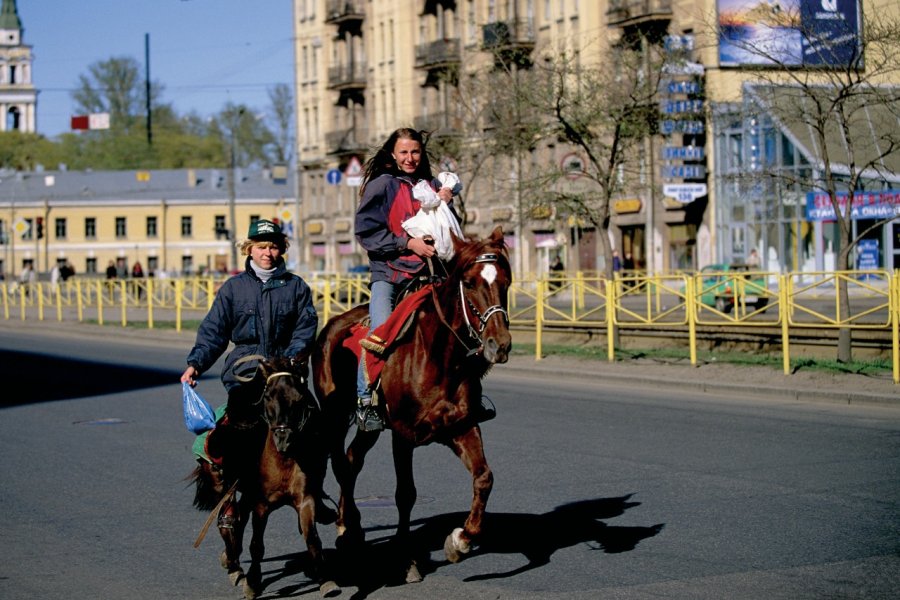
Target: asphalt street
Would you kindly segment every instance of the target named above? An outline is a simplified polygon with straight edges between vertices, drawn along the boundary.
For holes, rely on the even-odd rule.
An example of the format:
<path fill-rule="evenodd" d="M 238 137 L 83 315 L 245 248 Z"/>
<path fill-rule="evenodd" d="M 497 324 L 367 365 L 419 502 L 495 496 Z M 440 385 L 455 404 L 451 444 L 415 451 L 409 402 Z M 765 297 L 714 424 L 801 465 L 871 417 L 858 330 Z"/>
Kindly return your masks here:
<path fill-rule="evenodd" d="M 892 403 L 824 401 L 767 393 L 772 384 L 755 386 L 726 381 L 695 388 L 697 369 L 685 368 L 684 385 L 638 382 L 660 376 L 643 364 L 644 377 L 610 375 L 606 367 L 520 358 L 489 373 L 485 388 L 498 407 L 498 418 L 483 425 L 487 456 L 496 478 L 481 546 L 461 564 L 447 564 L 441 549 L 444 536 L 463 521 L 472 494 L 466 471 L 446 448 L 431 445 L 416 452 L 418 500 L 413 516 L 417 545 L 424 553 L 422 584 L 400 586 L 391 575 L 389 539 L 396 523 L 389 439 L 384 435 L 370 456 L 357 490 L 369 547 L 364 564 L 341 565 L 344 598 L 552 598 L 893 598 L 900 585 L 900 413 Z M 90 327 L 25 326 L 0 321 L 0 371 L 6 383 L 0 413 L 0 507 L 0 539 L 7 559 L 0 568 L 0 598 L 238 598 L 218 564 L 219 541 L 213 532 L 197 550 L 191 546 L 205 516 L 190 508 L 191 490 L 184 478 L 191 468 L 190 445 L 193 439 L 181 422 L 178 378 L 193 335 Z M 315 586 L 301 573 L 306 554 L 291 511 L 281 509 L 268 524 L 264 598 L 317 597 Z M 203 378 L 198 389 L 214 404 L 224 399 L 214 371 Z M 320 527 L 326 548 L 334 548 L 334 528 Z M 337 495 L 331 476 L 326 491 Z"/>

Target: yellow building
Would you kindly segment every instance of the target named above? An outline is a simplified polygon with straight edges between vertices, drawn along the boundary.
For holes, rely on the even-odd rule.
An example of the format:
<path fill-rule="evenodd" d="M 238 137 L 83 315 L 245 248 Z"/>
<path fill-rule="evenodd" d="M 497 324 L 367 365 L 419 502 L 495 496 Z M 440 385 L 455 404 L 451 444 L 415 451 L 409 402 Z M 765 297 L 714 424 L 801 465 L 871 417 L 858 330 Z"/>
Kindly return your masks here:
<path fill-rule="evenodd" d="M 762 148 L 766 164 L 801 169 L 823 163 L 816 147 L 796 137 L 797 130 L 769 117 L 756 125 L 751 113 L 768 109 L 754 104 L 746 86 L 778 79 L 777 73 L 807 73 L 814 78 L 829 73 L 829 65 L 810 60 L 818 51 L 799 38 L 811 32 L 855 44 L 866 13 L 898 17 L 900 4 L 885 0 L 786 0 L 776 3 L 741 0 L 294 0 L 298 175 L 302 209 L 304 257 L 315 269 L 340 270 L 366 261 L 352 234 L 358 166 L 396 127 L 411 126 L 450 136 L 461 127 L 456 87 L 467 75 L 489 67 L 497 47 L 515 57 L 516 68 L 528 69 L 561 49 L 574 53 L 587 68 L 612 69 L 614 48 L 622 42 L 679 54 L 680 66 L 659 92 L 659 133 L 646 140 L 641 169 L 647 175 L 613 202 L 610 232 L 614 248 L 633 254 L 637 267 L 653 272 L 698 268 L 714 262 L 742 262 L 757 248 L 772 270 L 824 267 L 815 252 L 828 253 L 828 226 L 803 224 L 803 201 L 810 188 L 741 190 L 733 183 L 735 175 L 753 177 L 747 168 Z M 562 254 L 567 265 L 589 270 L 603 267 L 596 230 L 551 211 L 522 214 L 520 204 L 500 182 L 471 177 L 472 164 L 460 164 L 455 156 L 435 157 L 458 170 L 467 187 L 467 233 L 485 234 L 496 225 L 504 226 L 518 273 L 545 272 L 552 255 Z M 756 57 L 743 53 L 732 35 L 745 33 L 742 24 L 766 27 L 771 37 L 756 45 Z M 540 160 L 565 161 L 571 150 L 561 145 L 539 148 Z M 868 182 L 871 189 L 892 189 L 898 176 L 891 164 L 881 171 L 888 176 Z M 900 72 L 884 75 L 883 83 L 900 84 Z M 773 48 L 786 56 L 760 57 Z M 884 249 L 893 237 L 884 231 Z"/>
<path fill-rule="evenodd" d="M 0 272 L 13 279 L 30 263 L 38 273 L 48 274 L 54 265 L 69 262 L 79 276 L 104 276 L 109 265 L 116 267 L 119 276 L 130 273 L 136 261 L 141 263 L 144 273 L 158 276 L 230 271 L 243 265 L 231 238 L 232 213 L 238 241 L 246 235 L 250 222 L 259 218 L 280 219 L 290 235 L 294 236 L 293 221 L 296 208 L 293 179 L 268 170 L 235 170 L 233 181 L 225 169 L 140 171 L 0 173 Z M 296 269 L 298 253 L 288 250 L 288 264 Z"/>

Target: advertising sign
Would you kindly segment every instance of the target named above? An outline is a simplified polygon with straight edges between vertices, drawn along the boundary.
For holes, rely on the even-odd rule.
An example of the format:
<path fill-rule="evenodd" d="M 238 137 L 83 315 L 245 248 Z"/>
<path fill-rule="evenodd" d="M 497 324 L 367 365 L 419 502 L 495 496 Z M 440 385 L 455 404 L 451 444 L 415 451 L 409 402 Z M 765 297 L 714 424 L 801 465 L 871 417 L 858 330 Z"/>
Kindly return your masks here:
<path fill-rule="evenodd" d="M 851 210 L 851 219 L 887 219 L 900 215 L 900 190 L 885 190 L 874 192 L 858 192 L 854 194 Z M 808 221 L 831 221 L 836 220 L 834 208 L 827 193 L 817 192 L 808 192 L 807 196 L 806 211 Z M 842 214 L 846 214 L 848 199 L 848 193 L 837 193 L 839 208 Z"/>
<path fill-rule="evenodd" d="M 717 0 L 719 32 L 719 62 L 721 66 L 771 65 L 840 67 L 846 65 L 859 54 L 859 0 L 782 0 L 775 2 L 764 0 Z"/>

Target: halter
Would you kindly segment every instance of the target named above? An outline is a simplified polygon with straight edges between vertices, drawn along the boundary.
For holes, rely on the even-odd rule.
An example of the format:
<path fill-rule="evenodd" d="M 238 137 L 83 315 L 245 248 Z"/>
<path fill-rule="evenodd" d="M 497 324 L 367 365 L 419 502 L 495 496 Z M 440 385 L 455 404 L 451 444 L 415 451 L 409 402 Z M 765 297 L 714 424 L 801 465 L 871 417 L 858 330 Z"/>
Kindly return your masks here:
<path fill-rule="evenodd" d="M 467 351 L 467 356 L 477 355 L 483 349 L 484 343 L 481 335 L 486 328 L 488 319 L 495 314 L 502 314 L 508 325 L 509 319 L 507 311 L 499 304 L 490 306 L 483 315 L 465 294 L 462 281 L 459 281 L 459 295 L 463 316 L 470 339 L 478 343 L 476 347 L 470 347 L 446 321 L 436 296 L 436 289 L 432 286 L 432 293 L 436 309 L 441 320 L 450 330 Z M 494 253 L 485 253 L 477 256 L 473 263 L 493 263 L 498 261 L 498 255 Z M 468 317 L 467 306 L 479 320 L 480 328 L 476 331 Z M 430 258 L 427 263 L 431 266 Z"/>
<path fill-rule="evenodd" d="M 270 382 L 274 379 L 286 376 L 293 377 L 297 374 L 287 371 L 280 371 L 271 374 L 267 377 L 265 386 L 262 394 L 260 398 L 260 403 L 265 396 Z M 290 432 L 293 428 L 288 425 L 277 425 L 273 427 L 269 419 L 267 411 L 263 410 L 263 417 L 273 434 Z M 308 402 L 303 411 L 302 417 L 296 427 L 296 431 L 302 431 L 310 415 L 310 408 Z M 302 377 L 300 382 L 303 382 Z"/>

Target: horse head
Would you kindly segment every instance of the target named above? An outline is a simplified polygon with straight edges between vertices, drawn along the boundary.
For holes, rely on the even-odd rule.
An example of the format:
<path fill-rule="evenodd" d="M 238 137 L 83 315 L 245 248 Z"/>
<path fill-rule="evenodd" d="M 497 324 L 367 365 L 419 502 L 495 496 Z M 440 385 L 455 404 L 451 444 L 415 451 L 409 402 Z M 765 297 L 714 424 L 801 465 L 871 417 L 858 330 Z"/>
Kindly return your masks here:
<path fill-rule="evenodd" d="M 511 338 L 507 308 L 508 292 L 512 279 L 509 257 L 501 227 L 496 227 L 490 236 L 482 240 L 467 241 L 454 237 L 455 257 L 453 261 L 451 279 L 458 288 L 461 313 L 470 337 L 478 345 L 477 349 L 489 364 L 506 363 L 511 347 Z"/>
<path fill-rule="evenodd" d="M 315 405 L 310 395 L 306 380 L 306 361 L 278 357 L 272 359 L 259 361 L 259 368 L 266 381 L 262 398 L 263 402 L 263 416 L 271 431 L 276 448 L 280 453 L 285 453 L 289 450 L 292 438 L 302 430 Z"/>

